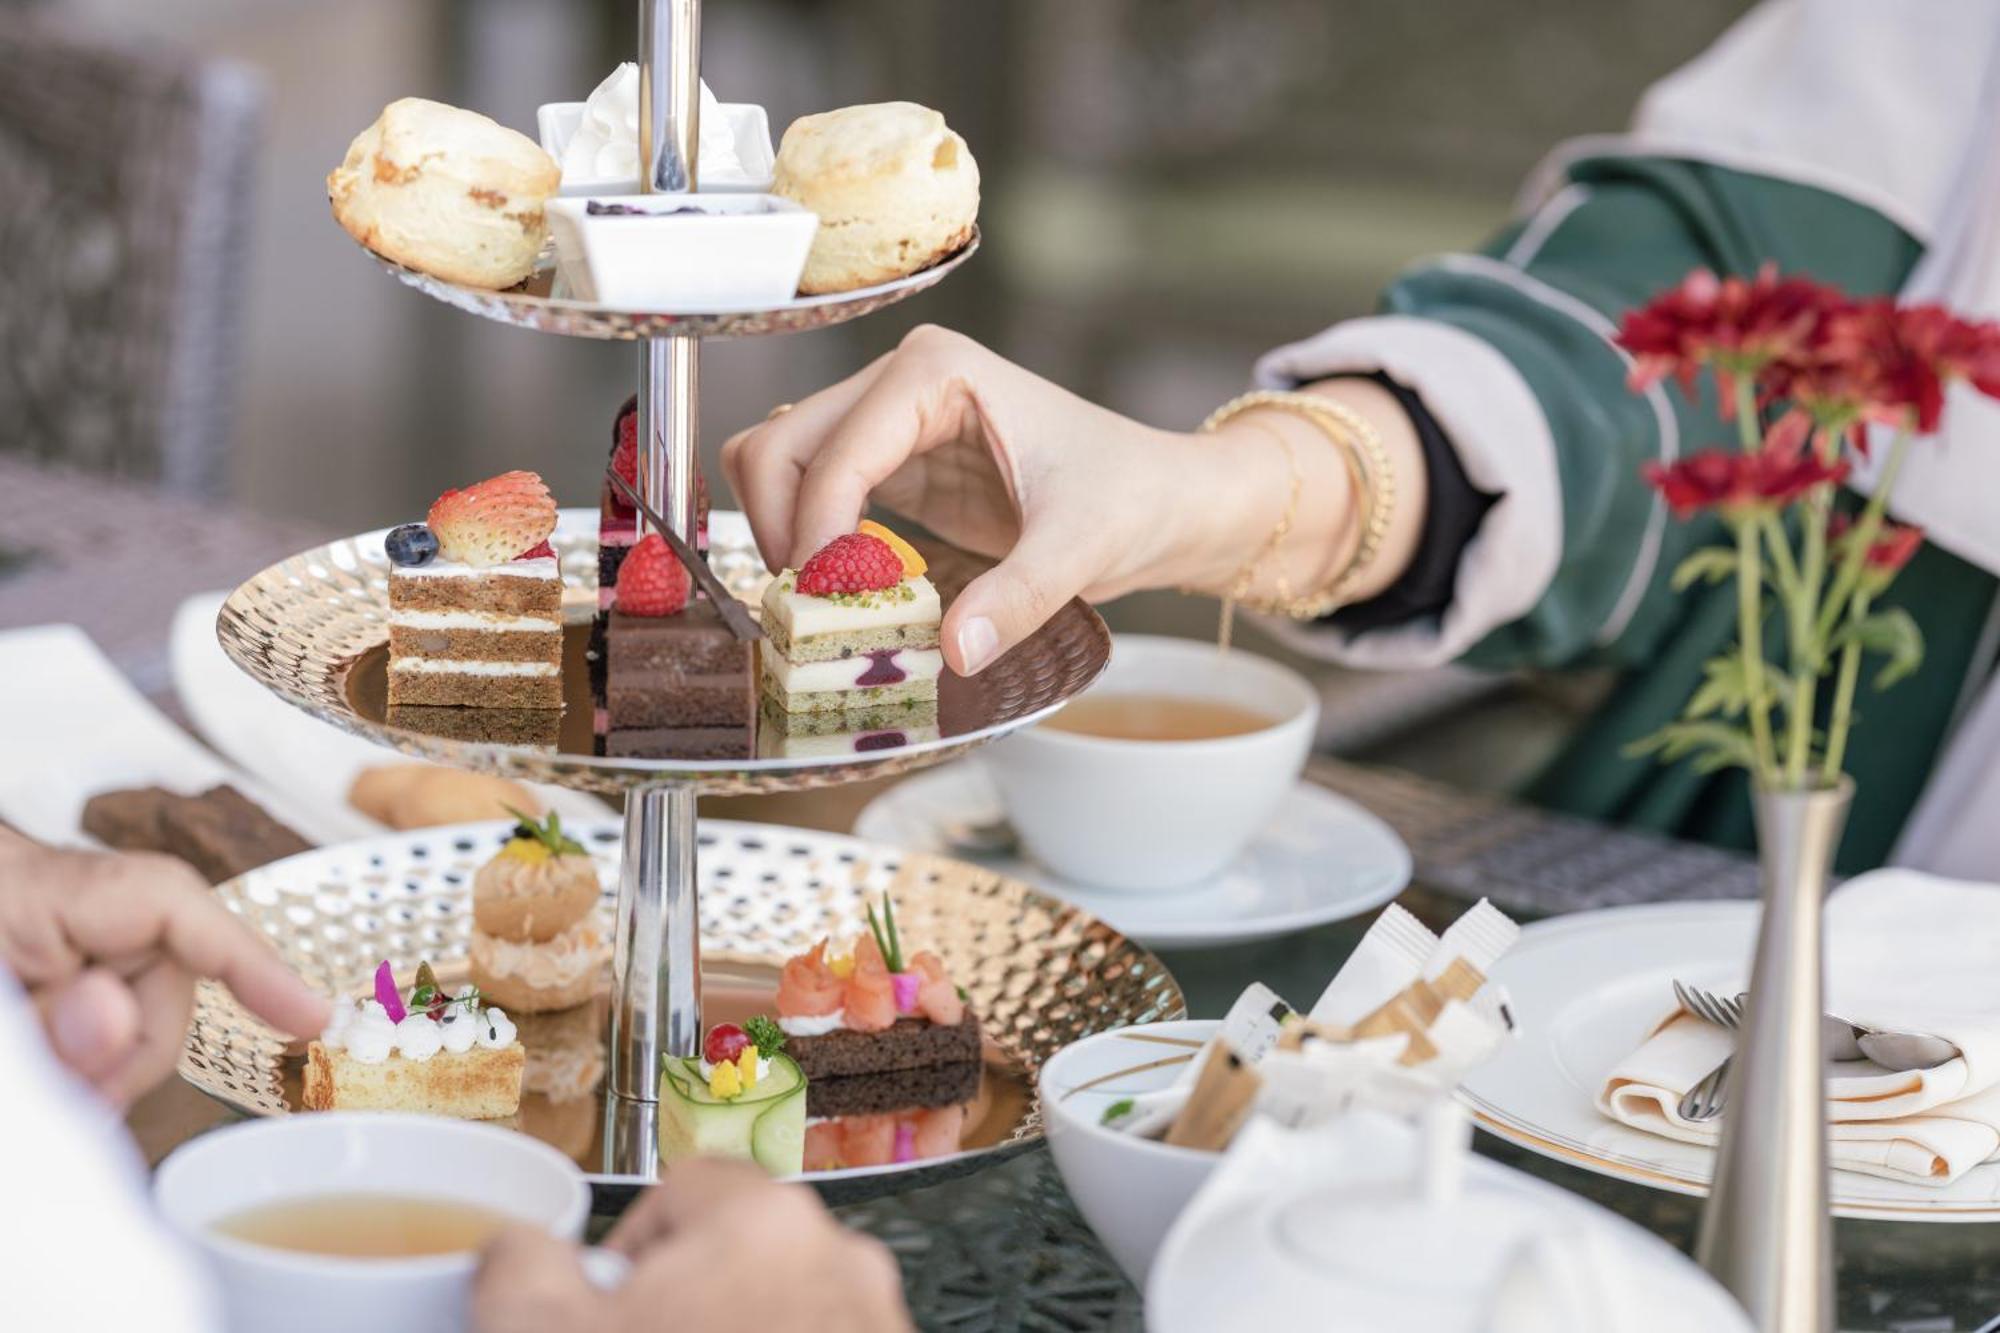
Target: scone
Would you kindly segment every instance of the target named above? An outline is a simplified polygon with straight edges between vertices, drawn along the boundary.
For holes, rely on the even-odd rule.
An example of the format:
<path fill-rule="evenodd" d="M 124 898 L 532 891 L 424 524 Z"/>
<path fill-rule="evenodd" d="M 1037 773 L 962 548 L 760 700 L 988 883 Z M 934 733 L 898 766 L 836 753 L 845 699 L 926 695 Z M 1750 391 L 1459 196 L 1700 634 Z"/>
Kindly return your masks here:
<path fill-rule="evenodd" d="M 516 285 L 529 275 L 548 235 L 543 206 L 558 191 L 560 166 L 532 140 L 477 113 L 422 99 L 406 98 L 387 105 L 376 122 L 354 139 L 343 162 L 326 179 L 335 219 L 361 244 L 393 261 L 455 283 L 495 290 Z"/>
<path fill-rule="evenodd" d="M 840 292 L 888 281 L 925 269 L 963 247 L 972 235 L 979 204 L 979 169 L 965 144 L 937 111 L 913 103 L 897 102 L 850 107 L 800 118 L 786 131 L 776 160 L 773 191 L 817 213 L 821 221 L 799 288 L 807 295 Z"/>
<path fill-rule="evenodd" d="M 500 818 L 522 811 L 539 814 L 541 803 L 522 784 L 496 776 L 460 771 L 424 763 L 399 763 L 367 767 L 358 774 L 349 790 L 349 803 L 358 811 L 399 831 Z"/>

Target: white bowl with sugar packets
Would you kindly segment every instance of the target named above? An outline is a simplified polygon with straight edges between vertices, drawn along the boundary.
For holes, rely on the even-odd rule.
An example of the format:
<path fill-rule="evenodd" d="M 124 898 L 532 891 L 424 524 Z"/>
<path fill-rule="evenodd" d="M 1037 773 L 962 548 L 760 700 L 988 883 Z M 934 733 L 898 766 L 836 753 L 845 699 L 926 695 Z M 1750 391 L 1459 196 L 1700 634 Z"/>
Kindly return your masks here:
<path fill-rule="evenodd" d="M 1083 1216 L 1130 1280 L 1143 1289 L 1155 1255 L 1170 1227 L 1222 1158 L 1218 1152 L 1172 1145 L 1111 1128 L 1105 1122 L 1138 1100 L 1172 1087 L 1194 1055 L 1223 1025 L 1217 1020 L 1172 1020 L 1117 1029 L 1086 1037 L 1062 1049 L 1041 1066 L 1038 1087 L 1047 1141 L 1064 1183 Z"/>
<path fill-rule="evenodd" d="M 793 300 L 819 224 L 818 216 L 794 202 L 772 195 L 653 194 L 631 196 L 554 199 L 546 206 L 562 276 L 574 298 L 608 308 L 645 312 L 686 313 L 771 308 Z"/>

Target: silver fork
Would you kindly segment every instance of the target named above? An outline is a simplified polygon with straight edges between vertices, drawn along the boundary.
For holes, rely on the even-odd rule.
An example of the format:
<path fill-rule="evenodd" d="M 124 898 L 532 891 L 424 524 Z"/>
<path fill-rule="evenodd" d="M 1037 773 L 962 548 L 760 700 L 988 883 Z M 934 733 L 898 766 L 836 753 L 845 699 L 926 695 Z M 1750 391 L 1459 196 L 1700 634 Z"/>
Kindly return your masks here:
<path fill-rule="evenodd" d="M 1695 1123 L 1705 1122 L 1720 1115 L 1726 1100 L 1726 1081 L 1733 1056 L 1727 1057 L 1683 1096 L 1677 1108 L 1682 1118 Z M 1743 997 L 1727 998 L 1715 995 L 1700 988 L 1686 985 L 1676 980 L 1673 984 L 1674 991 L 1682 1006 L 1704 1021 L 1733 1032 L 1741 1025 Z"/>

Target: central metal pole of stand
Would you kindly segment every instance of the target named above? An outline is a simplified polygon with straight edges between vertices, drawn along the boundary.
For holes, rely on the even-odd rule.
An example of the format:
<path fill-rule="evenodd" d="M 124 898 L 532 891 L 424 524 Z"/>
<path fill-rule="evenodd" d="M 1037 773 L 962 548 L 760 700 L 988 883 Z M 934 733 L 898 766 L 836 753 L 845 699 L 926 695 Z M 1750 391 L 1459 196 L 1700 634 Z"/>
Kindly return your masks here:
<path fill-rule="evenodd" d="M 691 785 L 669 782 L 632 792 L 627 799 L 614 947 L 609 1084 L 604 1144 L 605 1169 L 613 1174 L 657 1175 L 656 1099 L 661 1056 L 697 1054 L 701 1038 L 699 933 L 696 876 L 696 793 Z M 640 155 L 645 193 L 696 189 L 700 72 L 700 0 L 640 0 Z M 695 541 L 699 341 L 686 336 L 646 338 L 640 352 L 637 430 L 639 487 L 645 499 L 691 544 Z"/>

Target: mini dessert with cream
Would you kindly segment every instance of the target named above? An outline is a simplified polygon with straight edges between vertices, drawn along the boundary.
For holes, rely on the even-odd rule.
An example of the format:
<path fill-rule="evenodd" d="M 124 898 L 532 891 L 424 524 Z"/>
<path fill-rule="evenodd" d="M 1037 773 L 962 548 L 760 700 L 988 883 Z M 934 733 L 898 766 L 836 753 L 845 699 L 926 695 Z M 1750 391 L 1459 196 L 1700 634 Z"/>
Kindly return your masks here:
<path fill-rule="evenodd" d="M 591 1000 L 601 987 L 611 948 L 598 926 L 597 911 L 601 888 L 595 863 L 583 845 L 563 832 L 559 816 L 552 813 L 543 821 L 520 815 L 512 833 L 499 852 L 476 872 L 473 885 L 474 926 L 470 948 L 471 975 L 483 993 L 524 1014 L 571 1008 Z"/>
<path fill-rule="evenodd" d="M 880 916 L 871 904 L 868 910 L 869 931 L 840 952 L 829 954 L 830 941 L 822 939 L 810 950 L 788 960 L 781 973 L 777 997 L 778 1023 L 787 1036 L 786 1051 L 813 1081 L 967 1063 L 981 1060 L 982 1039 L 976 1014 L 936 953 L 922 951 L 905 958 L 889 896 L 884 894 Z"/>
<path fill-rule="evenodd" d="M 659 1099 L 661 1156 L 668 1162 L 694 1156 L 728 1156 L 754 1161 L 775 1176 L 795 1175 L 802 1169 L 806 1114 L 807 1078 L 786 1051 L 788 1040 L 777 1024 L 761 1014 L 742 1025 L 718 1024 L 707 1033 L 701 1056 L 664 1059 Z"/>
<path fill-rule="evenodd" d="M 907 703 L 864 707 L 848 712 L 825 712 L 782 715 L 767 703 L 764 710 L 769 724 L 758 731 L 759 756 L 795 759 L 835 758 L 897 748 L 940 739 L 936 700 L 914 700 Z"/>
<path fill-rule="evenodd" d="M 405 525 L 389 532 L 384 544 L 391 563 L 388 703 L 392 706 L 459 706 L 544 710 L 562 709 L 562 585 L 557 561 L 548 541 L 558 519 L 554 500 L 537 474 L 518 470 L 443 495 L 432 505 L 425 523 Z"/>
<path fill-rule="evenodd" d="M 942 664 L 939 642 L 941 603 L 921 554 L 891 531 L 873 522 L 833 540 L 794 571 L 785 570 L 768 586 L 762 601 L 762 624 L 767 638 L 760 656 L 762 689 L 767 703 L 789 732 L 813 730 L 804 715 L 935 701 Z"/>
<path fill-rule="evenodd" d="M 376 972 L 373 996 L 336 1006 L 329 1027 L 309 1046 L 303 1080 L 303 1105 L 310 1110 L 400 1110 L 472 1119 L 494 1119 L 514 1115 L 520 1102 L 525 1055 L 515 1027 L 503 1010 L 485 1005 L 478 988 L 467 986 L 452 992 L 439 985 L 428 963 L 421 964 L 407 995 L 397 986 L 390 962 L 383 961 Z"/>

